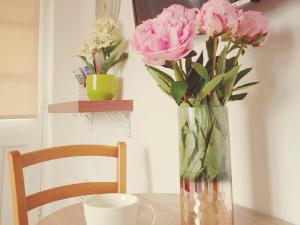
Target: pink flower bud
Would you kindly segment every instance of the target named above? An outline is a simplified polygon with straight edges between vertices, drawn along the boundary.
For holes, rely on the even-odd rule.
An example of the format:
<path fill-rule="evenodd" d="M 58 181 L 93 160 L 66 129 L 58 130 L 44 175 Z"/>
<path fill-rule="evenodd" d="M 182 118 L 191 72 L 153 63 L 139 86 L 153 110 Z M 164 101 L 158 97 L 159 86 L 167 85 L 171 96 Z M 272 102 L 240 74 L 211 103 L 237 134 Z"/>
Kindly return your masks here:
<path fill-rule="evenodd" d="M 238 18 L 237 9 L 227 0 L 210 0 L 201 7 L 200 12 L 197 21 L 200 26 L 200 31 L 210 36 L 216 36 L 223 33 L 227 32 L 236 33 L 238 26 Z"/>
<path fill-rule="evenodd" d="M 261 12 L 254 11 L 248 10 L 250 11 L 243 12 L 239 12 L 240 18 L 240 23 L 238 29 L 236 33 L 237 38 L 248 44 L 251 44 L 255 46 L 262 46 L 265 42 L 268 32 L 268 23 L 266 17 L 265 18 Z"/>

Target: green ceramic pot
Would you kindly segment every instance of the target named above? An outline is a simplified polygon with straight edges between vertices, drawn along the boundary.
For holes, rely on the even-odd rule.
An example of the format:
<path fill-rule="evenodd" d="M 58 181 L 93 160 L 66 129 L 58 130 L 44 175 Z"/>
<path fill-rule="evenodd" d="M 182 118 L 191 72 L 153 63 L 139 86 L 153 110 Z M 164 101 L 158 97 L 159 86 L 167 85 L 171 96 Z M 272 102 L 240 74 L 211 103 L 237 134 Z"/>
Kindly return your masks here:
<path fill-rule="evenodd" d="M 87 94 L 90 100 L 111 100 L 115 96 L 117 87 L 117 81 L 115 76 L 114 75 L 102 74 L 97 74 L 95 75 L 88 75 L 87 77 L 86 84 Z"/>

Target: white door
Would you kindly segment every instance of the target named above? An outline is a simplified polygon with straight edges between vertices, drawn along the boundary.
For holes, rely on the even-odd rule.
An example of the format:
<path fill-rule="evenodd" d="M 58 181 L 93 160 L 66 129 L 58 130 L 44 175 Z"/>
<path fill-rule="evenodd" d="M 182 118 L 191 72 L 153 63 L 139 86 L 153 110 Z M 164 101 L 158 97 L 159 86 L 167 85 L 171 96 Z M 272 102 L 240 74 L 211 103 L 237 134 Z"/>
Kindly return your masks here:
<path fill-rule="evenodd" d="M 42 132 L 41 133 L 42 125 L 41 118 L 40 115 L 38 119 L 33 119 L 2 120 L 0 120 L 0 141 L 1 145 L 0 150 L 1 155 L 0 157 L 1 163 L 0 178 L 0 186 L 1 190 L 0 197 L 1 201 L 0 210 L 0 225 L 8 225 L 13 224 L 12 219 L 12 210 L 11 197 L 10 180 L 8 168 L 7 157 L 7 151 L 12 150 L 20 150 L 22 153 L 41 148 Z M 36 166 L 24 170 L 26 190 L 27 195 L 28 194 L 40 191 L 41 170 L 41 166 Z M 31 221 L 35 221 L 37 217 L 37 211 L 31 217 Z"/>
<path fill-rule="evenodd" d="M 46 84 L 47 68 L 50 60 L 47 55 L 48 42 L 49 38 L 48 35 L 48 10 L 49 4 L 48 0 L 40 0 L 40 11 L 39 52 L 39 63 L 38 86 L 38 114 L 36 118 L 12 119 L 0 119 L 0 225 L 13 225 L 10 181 L 7 158 L 7 152 L 10 150 L 18 150 L 23 153 L 42 148 L 46 143 L 47 138 L 46 131 L 47 114 L 46 95 L 47 97 Z M 40 191 L 41 183 L 42 165 L 36 165 L 25 169 L 24 170 L 26 195 Z M 29 213 L 29 218 L 30 224 L 35 224 L 39 217 L 39 210 L 34 210 Z"/>

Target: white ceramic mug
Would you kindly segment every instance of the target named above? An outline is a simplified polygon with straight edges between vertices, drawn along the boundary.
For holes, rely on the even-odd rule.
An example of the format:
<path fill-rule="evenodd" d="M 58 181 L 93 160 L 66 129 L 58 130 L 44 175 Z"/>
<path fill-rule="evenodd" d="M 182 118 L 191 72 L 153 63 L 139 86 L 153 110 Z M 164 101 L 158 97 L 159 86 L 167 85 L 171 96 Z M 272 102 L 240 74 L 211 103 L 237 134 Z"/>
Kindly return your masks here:
<path fill-rule="evenodd" d="M 113 193 L 111 194 L 105 194 L 92 196 L 87 198 L 83 203 L 84 207 L 84 212 L 87 225 L 136 225 L 137 221 L 138 212 L 138 208 L 142 206 L 147 208 L 151 210 L 152 214 L 152 220 L 151 225 L 155 225 L 156 218 L 154 209 L 151 205 L 140 203 L 137 197 L 132 195 L 124 194 Z"/>

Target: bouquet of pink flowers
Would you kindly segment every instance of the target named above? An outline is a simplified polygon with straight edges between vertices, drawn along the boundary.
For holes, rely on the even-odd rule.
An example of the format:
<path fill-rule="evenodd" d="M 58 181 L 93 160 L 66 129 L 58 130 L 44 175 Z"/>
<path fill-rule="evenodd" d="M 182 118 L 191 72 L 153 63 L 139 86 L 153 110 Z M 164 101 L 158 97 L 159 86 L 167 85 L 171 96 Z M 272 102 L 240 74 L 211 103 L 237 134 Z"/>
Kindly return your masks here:
<path fill-rule="evenodd" d="M 260 47 L 265 43 L 269 32 L 266 18 L 259 12 L 238 10 L 227 0 L 209 0 L 200 9 L 196 8 L 189 9 L 179 5 L 172 5 L 164 10 L 156 18 L 145 21 L 137 27 L 131 42 L 134 49 L 143 56 L 147 69 L 162 91 L 174 99 L 179 106 L 179 149 L 181 200 L 181 225 L 202 224 L 214 224 L 233 225 L 231 186 L 231 173 L 228 124 L 226 106 L 227 101 L 243 100 L 248 93 L 241 91 L 259 82 L 252 82 L 239 85 L 240 81 L 250 72 L 250 68 L 241 69 L 239 59 L 249 46 Z M 206 49 L 196 52 L 197 36 L 203 36 L 206 40 Z M 156 66 L 165 67 L 160 69 Z"/>
<path fill-rule="evenodd" d="M 229 101 L 240 100 L 244 99 L 248 94 L 240 91 L 259 82 L 253 82 L 239 85 L 241 79 L 250 72 L 250 68 L 242 69 L 238 62 L 240 56 L 244 54 L 246 49 L 250 46 L 258 47 L 263 46 L 269 33 L 266 19 L 260 12 L 239 10 L 235 7 L 227 0 L 210 0 L 199 9 L 195 8 L 190 9 L 180 5 L 172 5 L 164 10 L 156 18 L 145 21 L 137 27 L 132 39 L 131 43 L 134 49 L 145 58 L 143 60 L 146 65 L 147 69 L 163 92 L 172 97 L 178 105 L 185 103 L 192 107 L 197 106 L 209 105 L 213 106 L 224 105 Z M 206 49 L 197 53 L 194 48 L 197 37 L 201 35 L 207 35 Z M 168 69 L 162 71 L 156 66 L 162 66 Z M 171 69 L 174 75 L 169 74 L 168 70 Z"/>

